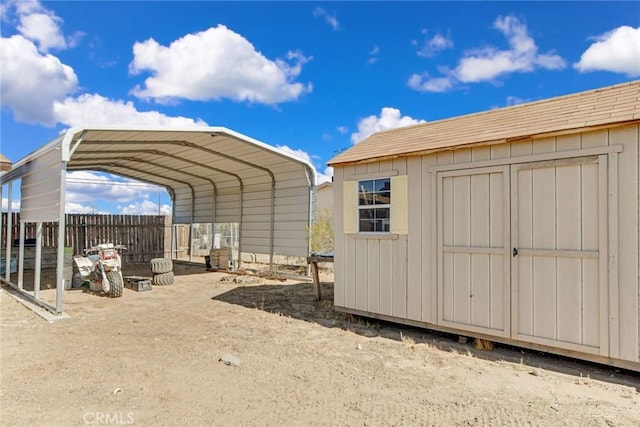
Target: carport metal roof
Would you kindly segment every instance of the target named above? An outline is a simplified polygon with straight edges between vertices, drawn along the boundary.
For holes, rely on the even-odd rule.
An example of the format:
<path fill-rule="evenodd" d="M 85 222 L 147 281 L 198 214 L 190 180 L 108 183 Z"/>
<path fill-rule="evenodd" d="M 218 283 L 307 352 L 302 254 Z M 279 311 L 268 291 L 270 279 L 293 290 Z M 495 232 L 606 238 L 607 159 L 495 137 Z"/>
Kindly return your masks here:
<path fill-rule="evenodd" d="M 312 164 L 264 143 L 223 127 L 162 128 L 140 127 L 115 127 L 100 126 L 71 128 L 46 145 L 14 164 L 11 170 L 0 177 L 0 184 L 7 184 L 21 178 L 21 222 L 64 222 L 65 190 L 66 171 L 91 170 L 110 173 L 165 187 L 172 197 L 174 223 L 240 223 L 239 251 L 271 254 L 305 256 L 309 254 L 308 231 L 316 173 Z"/>

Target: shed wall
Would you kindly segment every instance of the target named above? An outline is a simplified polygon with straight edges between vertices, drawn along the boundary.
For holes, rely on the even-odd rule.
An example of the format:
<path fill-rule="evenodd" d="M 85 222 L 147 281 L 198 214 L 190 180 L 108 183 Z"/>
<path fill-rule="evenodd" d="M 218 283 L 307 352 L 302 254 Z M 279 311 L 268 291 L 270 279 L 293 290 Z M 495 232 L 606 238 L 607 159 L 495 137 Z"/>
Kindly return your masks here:
<path fill-rule="evenodd" d="M 513 159 L 529 157 L 539 154 L 557 153 L 618 145 L 623 146 L 623 151 L 605 157 L 608 187 L 601 190 L 608 205 L 604 237 L 610 252 L 603 253 L 605 270 L 610 269 L 604 301 L 608 305 L 609 323 L 597 325 L 591 320 L 585 324 L 606 329 L 608 352 L 612 357 L 626 361 L 638 362 L 640 358 L 640 237 L 640 170 L 640 130 L 638 125 L 628 126 L 547 138 L 456 150 L 356 165 L 336 166 L 334 170 L 335 214 L 335 305 L 344 309 L 384 316 L 403 321 L 418 322 L 426 326 L 443 324 L 438 302 L 437 217 L 438 211 L 436 173 L 431 173 L 430 168 L 503 159 L 509 162 Z M 383 177 L 390 174 L 408 175 L 408 235 L 373 235 L 344 234 L 343 185 L 345 181 Z M 585 175 L 581 185 L 588 185 L 588 180 L 594 177 L 590 168 L 589 176 Z M 591 331 L 586 334 L 591 340 L 594 335 Z"/>

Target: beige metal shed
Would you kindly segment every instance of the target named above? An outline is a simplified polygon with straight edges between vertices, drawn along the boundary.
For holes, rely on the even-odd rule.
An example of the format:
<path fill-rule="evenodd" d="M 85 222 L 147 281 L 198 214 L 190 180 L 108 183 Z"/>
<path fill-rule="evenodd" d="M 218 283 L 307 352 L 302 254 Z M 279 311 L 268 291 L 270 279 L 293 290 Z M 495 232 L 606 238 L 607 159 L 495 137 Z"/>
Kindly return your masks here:
<path fill-rule="evenodd" d="M 332 159 L 335 187 L 335 307 L 341 311 L 532 348 L 640 371 L 640 234 L 640 80 L 551 99 L 377 133 Z"/>

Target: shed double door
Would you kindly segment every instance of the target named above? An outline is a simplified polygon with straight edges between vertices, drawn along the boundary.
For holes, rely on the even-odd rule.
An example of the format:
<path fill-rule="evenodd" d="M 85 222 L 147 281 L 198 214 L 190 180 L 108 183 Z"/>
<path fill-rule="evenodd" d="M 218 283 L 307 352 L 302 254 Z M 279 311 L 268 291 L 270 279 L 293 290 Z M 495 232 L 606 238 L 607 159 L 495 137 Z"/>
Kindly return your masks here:
<path fill-rule="evenodd" d="M 606 259 L 602 254 L 606 237 L 606 161 L 597 156 L 576 158 L 441 172 L 437 174 L 438 220 L 438 268 L 439 322 L 445 326 L 573 350 L 606 355 L 607 344 L 606 321 Z"/>

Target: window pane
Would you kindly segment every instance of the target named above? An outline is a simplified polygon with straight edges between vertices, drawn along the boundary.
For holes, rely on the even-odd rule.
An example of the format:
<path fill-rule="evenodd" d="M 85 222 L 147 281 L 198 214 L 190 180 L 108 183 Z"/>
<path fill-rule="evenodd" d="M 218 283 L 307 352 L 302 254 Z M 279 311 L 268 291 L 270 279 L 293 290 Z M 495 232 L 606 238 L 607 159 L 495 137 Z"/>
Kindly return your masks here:
<path fill-rule="evenodd" d="M 372 180 L 367 180 L 365 181 L 359 181 L 359 191 L 362 192 L 368 192 L 370 193 L 374 191 L 374 181 Z"/>
<path fill-rule="evenodd" d="M 366 220 L 374 218 L 374 210 L 372 209 L 360 209 L 359 214 L 359 219 L 362 220 Z"/>
<path fill-rule="evenodd" d="M 369 232 L 374 231 L 372 227 L 372 222 L 369 220 L 361 220 L 360 222 L 360 226 L 359 231 L 362 232 Z"/>
<path fill-rule="evenodd" d="M 367 193 L 359 192 L 359 204 L 360 206 L 373 205 L 375 202 L 373 193 Z"/>
<path fill-rule="evenodd" d="M 376 191 L 380 192 L 381 191 L 389 191 L 390 189 L 390 181 L 389 177 L 384 179 L 379 179 L 375 180 L 375 187 Z"/>
<path fill-rule="evenodd" d="M 364 208 L 359 210 L 359 232 L 390 232 L 390 208 Z"/>
<path fill-rule="evenodd" d="M 380 209 L 375 209 L 375 218 L 378 219 L 388 219 L 390 215 L 390 209 L 388 208 L 378 208 Z"/>
<path fill-rule="evenodd" d="M 387 191 L 385 192 L 381 192 L 376 194 L 375 197 L 375 204 L 390 204 L 390 193 L 391 192 Z"/>

